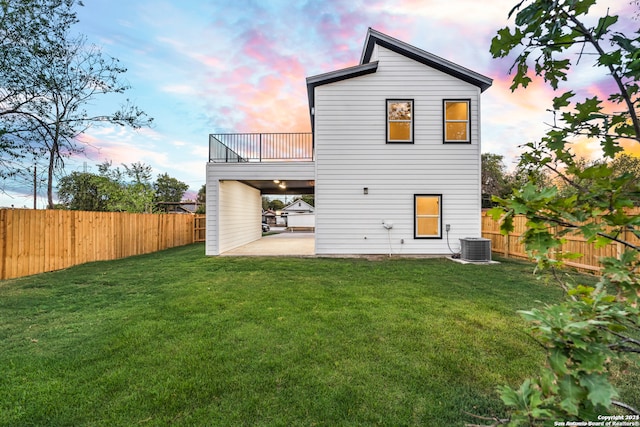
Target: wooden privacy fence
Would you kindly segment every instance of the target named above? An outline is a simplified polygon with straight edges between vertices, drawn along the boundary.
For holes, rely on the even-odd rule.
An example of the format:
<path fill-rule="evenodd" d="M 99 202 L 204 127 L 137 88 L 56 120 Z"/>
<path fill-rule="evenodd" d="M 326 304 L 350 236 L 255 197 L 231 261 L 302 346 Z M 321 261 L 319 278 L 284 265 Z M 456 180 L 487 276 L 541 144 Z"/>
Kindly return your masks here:
<path fill-rule="evenodd" d="M 603 257 L 617 257 L 624 249 L 622 244 L 613 242 L 601 248 L 596 248 L 594 244 L 587 243 L 583 236 L 569 234 L 563 237 L 567 241 L 557 250 L 564 253 L 569 252 L 583 254 L 580 258 L 565 261 L 565 265 L 580 269 L 595 272 L 599 272 L 601 268 L 599 259 Z M 482 213 L 482 236 L 491 240 L 492 252 L 499 253 L 506 257 L 529 259 L 525 251 L 524 246 L 520 241 L 520 237 L 526 230 L 526 217 L 522 215 L 514 217 L 514 230 L 507 236 L 500 234 L 500 224 L 487 215 L 487 211 Z M 635 244 L 640 244 L 640 240 L 629 232 L 625 232 L 620 238 Z M 636 208 L 631 213 L 636 215 L 640 214 L 640 209 Z"/>
<path fill-rule="evenodd" d="M 50 210 L 0 209 L 0 280 L 62 269 L 86 262 L 115 259 L 162 250 L 167 248 L 205 241 L 206 215 L 160 214 L 144 214 Z M 514 231 L 505 236 L 500 233 L 499 224 L 483 211 L 482 220 L 482 236 L 491 240 L 492 251 L 507 257 L 529 259 L 519 239 L 526 229 L 526 218 L 520 215 L 514 219 Z M 560 251 L 582 253 L 582 257 L 564 262 L 569 266 L 595 272 L 600 271 L 599 258 L 619 255 L 623 249 L 621 244 L 613 243 L 601 248 L 596 248 L 577 235 L 567 235 Z M 627 232 L 621 238 L 640 245 L 640 239 Z M 640 209 L 634 209 L 634 214 L 640 214 Z"/>
<path fill-rule="evenodd" d="M 196 229 L 195 218 L 200 216 L 176 214 L 140 214 L 112 212 L 95 212 L 50 210 L 2 209 L 0 213 L 0 279 L 7 279 L 61 269 L 86 262 L 115 259 L 162 250 L 167 248 L 189 244 L 199 239 L 204 232 Z"/>

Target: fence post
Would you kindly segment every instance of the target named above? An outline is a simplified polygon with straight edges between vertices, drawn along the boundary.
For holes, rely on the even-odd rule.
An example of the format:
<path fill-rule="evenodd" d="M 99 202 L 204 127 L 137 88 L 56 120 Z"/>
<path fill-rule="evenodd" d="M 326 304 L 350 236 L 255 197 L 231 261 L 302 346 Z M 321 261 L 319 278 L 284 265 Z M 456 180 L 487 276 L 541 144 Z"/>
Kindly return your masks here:
<path fill-rule="evenodd" d="M 504 236 L 505 242 L 504 247 L 505 245 L 505 257 L 508 258 L 509 258 L 510 252 L 510 232 L 507 232 Z"/>
<path fill-rule="evenodd" d="M 617 248 L 616 254 L 617 252 L 617 257 L 619 260 L 624 251 L 624 245 L 621 243 L 617 242 L 616 244 Z M 622 234 L 622 240 L 626 242 L 628 237 L 627 232 L 627 228 L 624 228 Z"/>

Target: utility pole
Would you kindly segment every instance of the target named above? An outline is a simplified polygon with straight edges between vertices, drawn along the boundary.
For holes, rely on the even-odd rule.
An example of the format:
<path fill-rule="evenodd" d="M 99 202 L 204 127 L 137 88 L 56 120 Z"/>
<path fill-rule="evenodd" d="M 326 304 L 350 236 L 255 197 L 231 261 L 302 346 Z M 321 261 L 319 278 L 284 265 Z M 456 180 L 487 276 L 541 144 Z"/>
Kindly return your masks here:
<path fill-rule="evenodd" d="M 34 173 L 33 178 L 34 188 L 34 192 L 33 209 L 36 210 L 37 208 L 37 181 L 36 166 L 34 163 Z"/>

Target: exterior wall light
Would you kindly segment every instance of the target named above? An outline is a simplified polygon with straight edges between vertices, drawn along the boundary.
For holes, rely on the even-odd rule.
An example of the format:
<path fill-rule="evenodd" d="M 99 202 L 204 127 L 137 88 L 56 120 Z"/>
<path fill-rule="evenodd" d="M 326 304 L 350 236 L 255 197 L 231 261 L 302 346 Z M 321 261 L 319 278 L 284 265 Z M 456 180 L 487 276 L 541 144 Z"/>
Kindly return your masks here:
<path fill-rule="evenodd" d="M 364 195 L 368 195 L 369 191 L 368 187 L 364 187 L 363 189 L 363 193 Z"/>

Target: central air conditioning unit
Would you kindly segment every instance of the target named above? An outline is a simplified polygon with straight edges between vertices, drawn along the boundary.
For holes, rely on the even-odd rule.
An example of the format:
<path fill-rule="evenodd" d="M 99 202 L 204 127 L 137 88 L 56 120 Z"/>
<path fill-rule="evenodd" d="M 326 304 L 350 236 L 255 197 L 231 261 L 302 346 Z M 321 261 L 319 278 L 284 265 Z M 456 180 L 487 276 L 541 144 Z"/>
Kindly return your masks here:
<path fill-rule="evenodd" d="M 486 262 L 491 261 L 491 240 L 483 238 L 468 238 L 470 237 L 460 239 L 461 247 L 461 259 L 466 261 L 477 262 Z"/>

